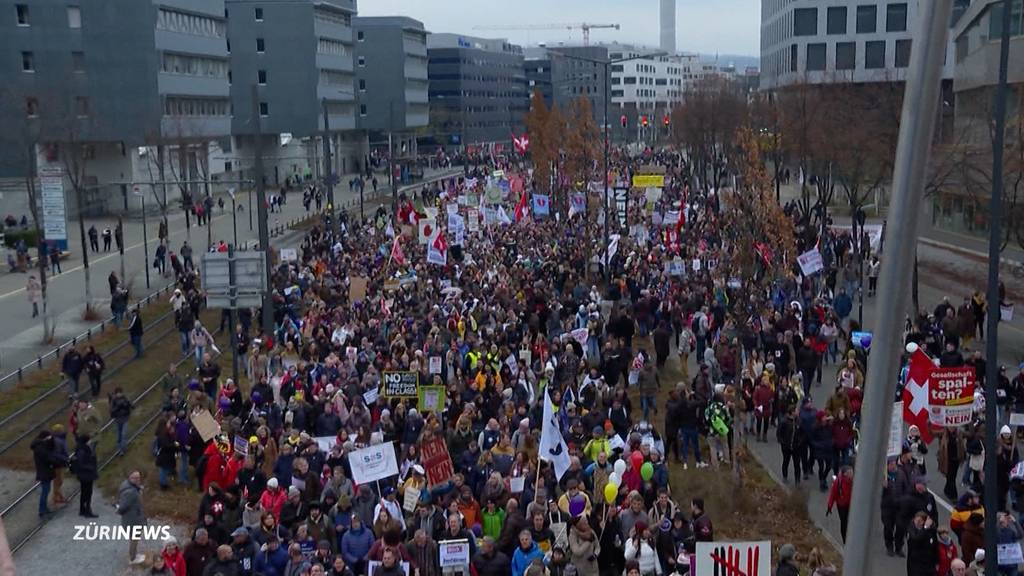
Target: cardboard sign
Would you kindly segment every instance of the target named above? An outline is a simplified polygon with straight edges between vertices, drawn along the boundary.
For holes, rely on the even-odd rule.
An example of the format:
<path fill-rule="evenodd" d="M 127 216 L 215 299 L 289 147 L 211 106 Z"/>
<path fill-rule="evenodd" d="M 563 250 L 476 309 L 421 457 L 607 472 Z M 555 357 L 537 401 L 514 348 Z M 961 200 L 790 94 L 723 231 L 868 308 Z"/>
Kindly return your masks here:
<path fill-rule="evenodd" d="M 999 566 L 1015 566 L 1024 563 L 1024 553 L 1020 542 L 1011 542 L 1013 543 L 998 544 L 997 551 L 997 558 Z"/>
<path fill-rule="evenodd" d="M 972 417 L 973 399 L 975 387 L 975 370 L 971 367 L 946 368 L 936 367 L 931 372 L 928 385 L 929 397 L 929 409 L 930 421 L 933 425 L 947 427 L 958 427 L 971 422 Z"/>
<path fill-rule="evenodd" d="M 352 479 L 358 484 L 369 483 L 389 477 L 397 475 L 399 471 L 393 443 L 387 442 L 351 452 L 348 456 L 352 474 Z"/>
<path fill-rule="evenodd" d="M 323 436 L 321 437 L 314 437 L 314 441 L 317 443 L 319 450 L 326 453 L 330 451 L 337 442 L 337 436 Z"/>
<path fill-rule="evenodd" d="M 415 512 L 417 504 L 420 498 L 421 491 L 418 489 L 411 486 L 407 486 L 404 491 L 403 502 L 403 510 L 411 513 Z"/>
<path fill-rule="evenodd" d="M 421 386 L 418 390 L 418 409 L 422 412 L 434 412 L 438 414 L 444 411 L 446 400 L 446 390 L 444 386 Z"/>
<path fill-rule="evenodd" d="M 445 540 L 438 542 L 439 558 L 440 567 L 443 569 L 448 568 L 465 568 L 469 566 L 470 546 L 468 540 L 463 539 L 461 540 Z"/>
<path fill-rule="evenodd" d="M 379 386 L 368 391 L 364 392 L 363 397 L 365 404 L 369 406 L 376 402 L 379 396 Z"/>
<path fill-rule="evenodd" d="M 466 218 L 467 220 L 467 229 L 471 232 L 475 232 L 479 231 L 479 224 L 480 214 L 478 208 L 473 207 L 468 209 Z"/>
<path fill-rule="evenodd" d="M 515 493 L 521 493 L 524 491 L 526 478 L 525 476 L 521 476 L 517 477 L 512 477 L 509 482 L 510 486 L 510 492 Z"/>
<path fill-rule="evenodd" d="M 893 411 L 890 423 L 887 457 L 899 457 L 901 453 L 903 441 L 902 432 L 903 434 L 903 402 L 899 401 L 894 404 Z"/>
<path fill-rule="evenodd" d="M 350 278 L 349 293 L 349 302 L 352 303 L 365 300 L 367 294 L 367 290 L 369 279 L 366 277 L 355 276 Z"/>
<path fill-rule="evenodd" d="M 279 254 L 281 261 L 286 262 L 298 261 L 297 250 L 293 248 L 283 248 L 279 250 Z"/>
<path fill-rule="evenodd" d="M 632 177 L 632 186 L 638 188 L 664 188 L 665 175 L 661 174 L 637 174 Z"/>
<path fill-rule="evenodd" d="M 810 276 L 822 270 L 823 268 L 823 259 L 821 254 L 817 247 L 816 247 L 798 256 L 798 262 L 800 266 L 802 274 L 805 276 Z"/>
<path fill-rule="evenodd" d="M 435 437 L 428 441 L 421 443 L 421 461 L 427 476 L 429 487 L 444 483 L 454 476 L 455 471 L 445 439 L 441 437 Z"/>
<path fill-rule="evenodd" d="M 429 374 L 442 374 L 442 358 L 439 356 L 431 356 L 429 359 Z"/>
<path fill-rule="evenodd" d="M 401 372 L 391 371 L 387 371 L 382 373 L 382 381 L 383 387 L 381 391 L 382 395 L 388 398 L 417 398 L 417 393 L 419 373 L 415 372 L 405 371 Z"/>
<path fill-rule="evenodd" d="M 701 270 L 701 260 L 698 258 L 696 258 L 692 260 L 692 267 L 693 271 L 698 272 Z"/>
<path fill-rule="evenodd" d="M 192 413 L 190 418 L 193 425 L 204 442 L 207 442 L 222 432 L 220 426 L 212 416 L 208 410 L 199 410 Z"/>
<path fill-rule="evenodd" d="M 771 555 L 771 541 L 759 541 L 757 542 L 696 542 L 695 565 L 691 570 L 695 576 L 720 576 L 724 574 L 742 574 L 746 576 L 771 576 L 772 572 Z"/>
<path fill-rule="evenodd" d="M 1024 426 L 1024 413 L 1011 413 L 1009 423 L 1012 426 Z"/>

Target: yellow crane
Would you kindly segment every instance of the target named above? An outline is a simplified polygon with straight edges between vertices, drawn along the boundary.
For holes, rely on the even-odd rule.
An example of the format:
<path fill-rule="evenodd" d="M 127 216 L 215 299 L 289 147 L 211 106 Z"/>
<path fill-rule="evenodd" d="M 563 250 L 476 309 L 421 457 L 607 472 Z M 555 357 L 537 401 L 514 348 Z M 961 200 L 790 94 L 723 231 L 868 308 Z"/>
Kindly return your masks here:
<path fill-rule="evenodd" d="M 589 45 L 589 37 L 591 29 L 611 29 L 620 30 L 620 24 L 569 23 L 570 24 L 548 24 L 526 25 L 475 26 L 474 29 L 479 30 L 555 30 L 564 29 L 571 30 L 578 29 L 582 31 L 584 47 Z"/>

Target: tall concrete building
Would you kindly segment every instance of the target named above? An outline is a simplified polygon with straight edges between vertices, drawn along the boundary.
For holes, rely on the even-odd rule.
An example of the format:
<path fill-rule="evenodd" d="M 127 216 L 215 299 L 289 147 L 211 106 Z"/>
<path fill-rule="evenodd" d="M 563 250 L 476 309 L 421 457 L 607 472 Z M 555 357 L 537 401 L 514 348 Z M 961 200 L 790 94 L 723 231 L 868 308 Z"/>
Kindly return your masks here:
<path fill-rule="evenodd" d="M 798 83 L 883 82 L 905 80 L 912 46 L 912 38 L 919 11 L 919 0 L 895 1 L 887 0 L 763 0 L 761 11 L 761 89 L 775 89 Z M 954 0 L 954 16 L 951 27 L 972 0 Z M 952 46 L 951 42 L 943 77 L 951 78 L 953 69 Z"/>
<path fill-rule="evenodd" d="M 676 50 L 676 4 L 677 0 L 660 0 L 660 49 L 670 54 L 675 54 Z"/>
<path fill-rule="evenodd" d="M 358 64 L 356 71 L 359 128 L 379 132 L 408 130 L 428 125 L 429 118 L 427 36 L 423 23 L 408 17 L 360 17 L 353 20 L 356 37 L 355 53 Z"/>
<path fill-rule="evenodd" d="M 539 91 L 548 107 L 553 106 L 552 62 L 545 46 L 537 46 L 524 48 L 524 62 L 525 76 L 527 84 L 528 96 L 532 98 L 534 92 Z"/>
<path fill-rule="evenodd" d="M 0 177 L 22 177 L 30 168 L 29 145 L 38 145 L 40 167 L 59 168 L 63 143 L 88 143 L 83 210 L 92 213 L 124 207 L 128 200 L 126 185 L 103 186 L 105 182 L 125 182 L 148 177 L 147 162 L 135 147 L 162 141 L 186 142 L 224 136 L 230 132 L 229 72 L 224 0 L 161 0 L 157 2 L 133 0 L 78 0 L 71 4 L 22 0 L 0 0 L 0 86 Z M 68 202 L 69 215 L 77 212 L 77 202 Z"/>
<path fill-rule="evenodd" d="M 427 37 L 430 115 L 436 143 L 442 145 L 511 143 L 511 133 L 523 131 L 523 118 L 529 106 L 523 48 L 504 39 L 485 39 L 452 34 L 432 34 Z"/>

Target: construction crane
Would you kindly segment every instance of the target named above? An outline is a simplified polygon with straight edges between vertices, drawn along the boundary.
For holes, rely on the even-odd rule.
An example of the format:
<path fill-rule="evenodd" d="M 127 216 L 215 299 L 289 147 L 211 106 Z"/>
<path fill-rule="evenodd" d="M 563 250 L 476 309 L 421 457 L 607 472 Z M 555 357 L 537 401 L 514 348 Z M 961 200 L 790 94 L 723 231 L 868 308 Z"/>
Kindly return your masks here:
<path fill-rule="evenodd" d="M 477 30 L 554 30 L 563 29 L 572 30 L 577 29 L 582 30 L 583 40 L 584 47 L 589 45 L 589 37 L 591 29 L 601 29 L 605 28 L 619 30 L 620 24 L 601 24 L 579 23 L 571 23 L 569 24 L 549 24 L 527 25 L 478 26 L 473 28 Z"/>

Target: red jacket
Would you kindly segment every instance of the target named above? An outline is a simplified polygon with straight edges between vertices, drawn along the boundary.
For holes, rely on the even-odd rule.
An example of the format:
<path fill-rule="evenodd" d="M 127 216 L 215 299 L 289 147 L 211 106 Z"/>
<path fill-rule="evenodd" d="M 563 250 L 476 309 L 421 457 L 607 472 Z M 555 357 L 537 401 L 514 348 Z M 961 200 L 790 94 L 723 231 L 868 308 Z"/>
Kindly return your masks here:
<path fill-rule="evenodd" d="M 287 499 L 286 491 L 280 488 L 274 489 L 266 488 L 260 498 L 260 502 L 261 508 L 265 511 L 270 511 L 273 515 L 275 520 L 279 520 L 281 510 Z"/>
<path fill-rule="evenodd" d="M 830 489 L 827 504 L 827 510 L 830 511 L 834 506 L 838 508 L 849 508 L 851 504 L 852 494 L 852 479 L 843 474 L 837 476 Z"/>
<path fill-rule="evenodd" d="M 950 539 L 947 545 L 938 540 L 936 544 L 938 558 L 936 576 L 949 576 L 951 572 L 951 562 L 955 559 L 959 557 L 956 544 Z"/>
<path fill-rule="evenodd" d="M 755 389 L 753 395 L 753 400 L 755 409 L 761 408 L 760 413 L 766 417 L 770 415 L 771 411 L 771 407 L 774 395 L 771 387 L 764 383 L 761 383 Z"/>
<path fill-rule="evenodd" d="M 174 553 L 169 553 L 167 550 L 162 553 L 166 566 L 170 569 L 174 576 L 186 576 L 186 565 L 184 557 L 180 549 L 175 549 Z"/>
<path fill-rule="evenodd" d="M 854 434 L 852 422 L 847 418 L 843 419 L 835 419 L 832 424 L 833 446 L 838 449 L 848 449 L 852 444 Z"/>
<path fill-rule="evenodd" d="M 854 387 L 847 390 L 847 395 L 849 399 L 851 416 L 860 415 L 863 399 L 863 393 L 861 389 L 856 387 Z"/>
<path fill-rule="evenodd" d="M 223 456 L 220 452 L 216 442 L 210 442 L 204 452 L 207 459 L 203 475 L 202 487 L 204 492 L 212 482 L 216 482 L 222 489 L 228 487 L 224 481 L 226 464 Z"/>

